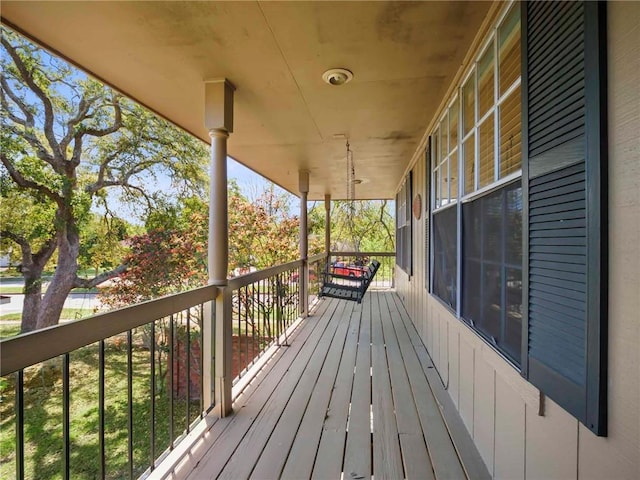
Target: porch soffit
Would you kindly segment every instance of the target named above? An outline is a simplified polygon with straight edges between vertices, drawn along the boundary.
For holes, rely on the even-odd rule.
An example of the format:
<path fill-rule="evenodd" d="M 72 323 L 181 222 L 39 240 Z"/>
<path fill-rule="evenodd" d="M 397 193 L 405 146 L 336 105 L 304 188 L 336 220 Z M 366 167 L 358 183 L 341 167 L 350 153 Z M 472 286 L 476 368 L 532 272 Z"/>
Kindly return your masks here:
<path fill-rule="evenodd" d="M 356 189 L 357 199 L 392 198 L 403 171 L 413 155 L 428 124 L 490 7 L 490 2 L 48 2 L 3 1 L 1 19 L 206 142 L 210 139 L 204 125 L 204 80 L 226 77 L 235 85 L 235 127 L 229 141 L 229 154 L 236 160 L 297 195 L 298 169 L 310 170 L 310 200 L 321 200 L 327 192 L 335 199 L 346 198 L 345 140 L 334 138 L 335 133 L 348 135 L 354 153 L 356 176 L 364 181 Z M 320 79 L 325 69 L 344 67 L 354 72 L 354 81 L 339 87 L 328 86 Z"/>

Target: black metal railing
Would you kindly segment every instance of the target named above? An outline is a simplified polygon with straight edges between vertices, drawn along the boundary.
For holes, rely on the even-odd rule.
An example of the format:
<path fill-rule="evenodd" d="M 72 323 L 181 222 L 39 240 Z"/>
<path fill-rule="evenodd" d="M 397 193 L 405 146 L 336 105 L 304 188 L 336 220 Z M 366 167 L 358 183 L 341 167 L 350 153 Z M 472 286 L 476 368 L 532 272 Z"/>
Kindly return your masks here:
<path fill-rule="evenodd" d="M 133 478 L 155 468 L 212 406 L 213 392 L 204 393 L 203 372 L 210 366 L 203 366 L 203 330 L 212 330 L 214 319 L 208 304 L 215 298 L 218 289 L 209 286 L 4 340 L 0 344 L 2 357 L 0 386 L 3 442 L 1 478 L 34 478 Z M 16 436 L 5 434 L 14 427 Z"/>
<path fill-rule="evenodd" d="M 232 340 L 232 375 L 235 384 L 272 345 L 287 344 L 287 329 L 300 317 L 300 286 L 301 260 L 288 263 L 231 279 L 228 287 L 231 292 Z"/>
<path fill-rule="evenodd" d="M 393 286 L 394 252 L 332 252 L 330 256 L 322 254 L 230 279 L 226 287 L 208 286 L 0 341 L 0 368 L 0 478 L 46 478 L 132 478 L 147 474 L 161 465 L 163 469 L 183 454 L 182 448 L 171 453 L 179 443 L 213 407 L 215 395 L 223 394 L 212 389 L 219 379 L 228 393 L 232 387 L 225 374 L 214 372 L 216 344 L 227 343 L 216 336 L 216 320 L 231 334 L 231 365 L 233 384 L 251 379 L 249 371 L 270 347 L 286 345 L 288 332 L 300 316 L 305 294 L 308 306 L 314 303 L 323 280 L 322 272 L 338 267 L 337 261 L 348 267 L 366 265 L 373 259 L 380 260 L 381 266 L 370 288 L 388 288 Z M 309 281 L 307 289 L 301 288 L 300 279 L 307 267 Z M 224 318 L 214 318 L 215 311 L 224 312 Z"/>

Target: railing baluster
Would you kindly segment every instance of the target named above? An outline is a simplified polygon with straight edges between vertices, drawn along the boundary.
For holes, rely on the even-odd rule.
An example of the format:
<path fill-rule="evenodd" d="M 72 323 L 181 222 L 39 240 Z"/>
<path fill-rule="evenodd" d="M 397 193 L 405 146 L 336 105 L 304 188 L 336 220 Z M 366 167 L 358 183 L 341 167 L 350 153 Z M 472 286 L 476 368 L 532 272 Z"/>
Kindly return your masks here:
<path fill-rule="evenodd" d="M 128 403 L 127 408 L 128 430 L 128 462 L 129 478 L 134 479 L 133 448 L 133 373 L 132 338 L 132 330 L 127 330 L 127 395 Z"/>
<path fill-rule="evenodd" d="M 203 351 L 204 339 L 203 335 L 204 313 L 204 306 L 202 303 L 199 307 L 199 315 L 198 319 L 199 331 L 199 349 L 200 351 L 198 369 L 199 367 L 199 389 L 200 395 L 199 400 L 200 418 L 204 418 L 204 392 L 203 383 L 204 373 L 203 368 L 204 356 Z"/>
<path fill-rule="evenodd" d="M 168 342 L 169 350 L 169 448 L 172 450 L 174 446 L 174 387 L 175 389 L 174 380 L 174 328 L 175 326 L 174 315 L 170 315 L 170 322 Z"/>
<path fill-rule="evenodd" d="M 151 322 L 150 343 L 150 389 L 151 393 L 150 426 L 150 468 L 153 472 L 155 465 L 155 441 L 156 439 L 155 418 L 156 396 L 155 379 L 156 374 L 155 369 L 155 355 L 156 351 L 155 346 L 156 342 L 155 321 Z"/>
<path fill-rule="evenodd" d="M 186 431 L 189 432 L 190 430 L 190 395 L 191 373 L 191 353 L 190 330 L 190 325 L 191 321 L 190 314 L 190 308 L 186 312 L 186 350 L 185 354 L 186 362 L 186 379 L 187 377 L 186 386 Z"/>
<path fill-rule="evenodd" d="M 100 458 L 100 475 L 102 479 L 106 478 L 105 434 L 105 341 L 101 340 L 99 343 L 99 380 L 98 391 L 99 398 L 98 417 L 98 427 Z"/>
<path fill-rule="evenodd" d="M 68 352 L 63 357 L 62 379 L 63 389 L 63 478 L 68 480 L 70 477 L 70 414 L 69 410 L 70 404 L 69 368 L 70 357 Z"/>
<path fill-rule="evenodd" d="M 24 479 L 24 370 L 20 369 L 17 373 L 16 386 L 16 450 L 16 478 L 20 480 Z"/>
<path fill-rule="evenodd" d="M 252 319 L 251 320 L 251 327 L 252 333 L 251 337 L 252 341 L 251 344 L 251 348 L 252 358 L 255 358 L 256 354 L 255 350 L 256 344 L 256 317 L 254 311 L 253 313 L 253 308 L 254 302 L 251 302 L 252 308 L 252 313 L 250 317 L 247 311 L 248 318 Z M 251 283 L 251 295 L 253 300 L 255 293 L 255 284 Z"/>

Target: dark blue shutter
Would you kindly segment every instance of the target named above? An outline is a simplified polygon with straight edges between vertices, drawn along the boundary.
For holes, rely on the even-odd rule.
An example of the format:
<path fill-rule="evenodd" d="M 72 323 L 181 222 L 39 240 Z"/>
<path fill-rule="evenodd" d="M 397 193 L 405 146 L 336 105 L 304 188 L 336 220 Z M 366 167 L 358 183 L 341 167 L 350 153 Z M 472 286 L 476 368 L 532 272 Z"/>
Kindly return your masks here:
<path fill-rule="evenodd" d="M 523 345 L 523 374 L 529 381 L 599 435 L 606 435 L 606 183 L 606 116 L 605 5 L 588 2 L 523 2 L 523 185 L 525 204 L 525 310 L 527 314 Z"/>
<path fill-rule="evenodd" d="M 407 177 L 407 188 L 406 192 L 407 196 L 406 211 L 408 224 L 407 229 L 406 249 L 407 255 L 405 265 L 410 278 L 413 274 L 413 223 L 414 225 L 413 216 L 413 170 L 411 170 Z"/>
<path fill-rule="evenodd" d="M 431 211 L 430 207 L 431 203 L 431 157 L 431 136 L 429 136 L 427 146 L 425 150 L 425 186 L 423 199 L 424 205 L 423 204 L 424 231 L 425 239 L 423 248 L 425 253 L 424 262 L 425 260 L 425 287 L 427 291 L 430 291 L 431 262 L 431 247 L 430 242 L 431 234 L 430 230 L 431 226 Z"/>

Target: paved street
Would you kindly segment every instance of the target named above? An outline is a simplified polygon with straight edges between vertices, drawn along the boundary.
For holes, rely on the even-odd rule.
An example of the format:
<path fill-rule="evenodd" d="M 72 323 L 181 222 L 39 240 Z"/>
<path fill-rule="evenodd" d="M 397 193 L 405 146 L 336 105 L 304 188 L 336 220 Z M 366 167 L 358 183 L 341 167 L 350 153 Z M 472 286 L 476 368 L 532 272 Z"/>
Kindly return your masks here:
<path fill-rule="evenodd" d="M 91 309 L 99 308 L 100 304 L 96 293 L 71 293 L 68 297 L 63 308 Z M 0 315 L 11 313 L 16 313 L 21 312 L 24 300 L 24 295 L 20 294 L 2 294 L 11 300 L 7 303 L 0 304 Z M 0 285 L 8 287 L 21 287 L 23 284 L 23 280 L 19 278 L 1 278 Z"/>

